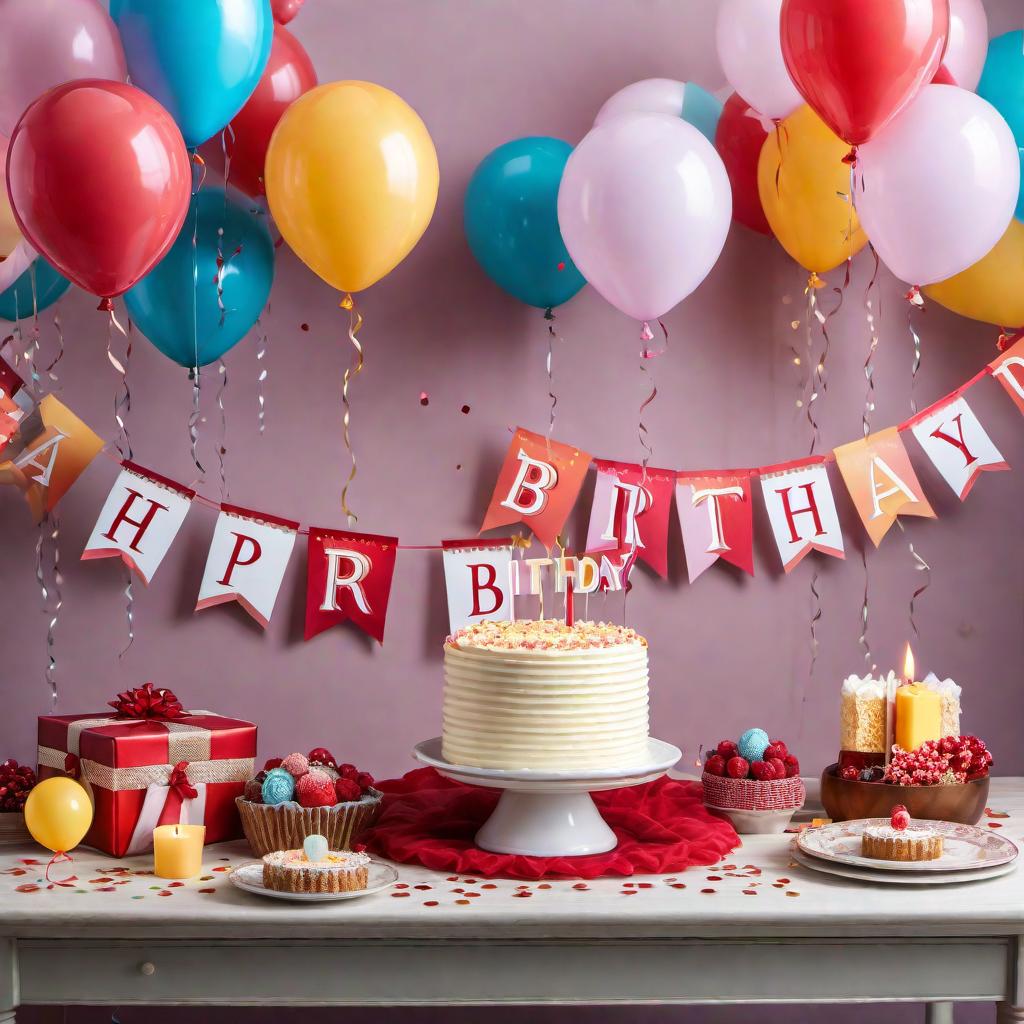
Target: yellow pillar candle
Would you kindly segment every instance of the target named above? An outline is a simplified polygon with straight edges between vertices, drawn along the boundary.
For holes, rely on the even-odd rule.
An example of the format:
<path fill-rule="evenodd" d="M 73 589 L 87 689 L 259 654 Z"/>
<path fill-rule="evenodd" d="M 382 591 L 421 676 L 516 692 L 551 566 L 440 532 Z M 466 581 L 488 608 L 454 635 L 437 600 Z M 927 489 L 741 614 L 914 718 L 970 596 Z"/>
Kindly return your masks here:
<path fill-rule="evenodd" d="M 155 827 L 153 834 L 154 858 L 154 872 L 157 877 L 172 879 L 185 879 L 193 877 L 201 873 L 203 848 L 205 836 L 205 825 L 174 824 Z"/>
<path fill-rule="evenodd" d="M 916 682 L 897 688 L 895 696 L 895 743 L 904 750 L 913 751 L 927 741 L 942 738 L 942 703 L 940 695 Z"/>

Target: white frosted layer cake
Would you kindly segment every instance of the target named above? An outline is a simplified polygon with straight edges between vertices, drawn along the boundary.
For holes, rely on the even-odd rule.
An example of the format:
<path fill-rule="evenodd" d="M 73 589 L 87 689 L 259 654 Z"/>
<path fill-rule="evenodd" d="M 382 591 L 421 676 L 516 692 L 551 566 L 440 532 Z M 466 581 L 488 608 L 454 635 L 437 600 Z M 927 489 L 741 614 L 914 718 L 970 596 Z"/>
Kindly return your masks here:
<path fill-rule="evenodd" d="M 449 762 L 484 768 L 561 770 L 627 768 L 648 761 L 648 665 L 646 640 L 631 629 L 605 623 L 581 622 L 569 627 L 557 619 L 525 622 L 481 622 L 461 630 L 446 640 L 443 718 L 443 755 Z"/>

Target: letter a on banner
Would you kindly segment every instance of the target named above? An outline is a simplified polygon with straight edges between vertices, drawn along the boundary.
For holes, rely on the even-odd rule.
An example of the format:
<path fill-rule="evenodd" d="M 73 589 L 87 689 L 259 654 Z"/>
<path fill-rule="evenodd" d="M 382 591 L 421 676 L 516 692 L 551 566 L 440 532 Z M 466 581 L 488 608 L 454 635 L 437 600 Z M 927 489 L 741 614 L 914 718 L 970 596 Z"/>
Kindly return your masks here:
<path fill-rule="evenodd" d="M 81 557 L 85 560 L 119 557 L 148 585 L 174 539 L 189 510 L 194 491 L 127 460 L 106 500 Z"/>
<path fill-rule="evenodd" d="M 513 541 L 510 537 L 493 540 L 442 540 L 444 566 L 451 633 L 475 622 L 485 621 L 510 621 L 513 617 L 513 600 L 511 570 Z"/>
<path fill-rule="evenodd" d="M 382 644 L 398 541 L 396 537 L 333 531 L 310 527 L 308 541 L 307 596 L 305 624 L 305 640 L 310 639 L 331 626 L 350 620 Z"/>
<path fill-rule="evenodd" d="M 989 364 L 989 371 L 999 381 L 1016 405 L 1019 411 L 1024 413 L 1024 337 Z"/>
<path fill-rule="evenodd" d="M 223 504 L 215 528 L 195 611 L 235 600 L 265 629 L 269 623 L 284 574 L 294 546 L 298 523 L 259 512 Z"/>
<path fill-rule="evenodd" d="M 845 558 L 843 540 L 824 457 L 813 457 L 762 469 L 760 475 L 763 496 L 776 543 L 785 572 L 789 573 L 810 551 L 815 550 L 841 559 Z"/>
<path fill-rule="evenodd" d="M 517 427 L 508 451 L 480 531 L 521 522 L 525 523 L 545 547 L 552 548 L 574 504 L 590 464 L 591 456 L 581 450 Z"/>
<path fill-rule="evenodd" d="M 873 543 L 878 546 L 899 515 L 904 514 L 936 518 L 936 514 L 925 497 L 897 428 L 890 427 L 857 441 L 834 449 L 837 464 L 856 508 Z"/>
<path fill-rule="evenodd" d="M 981 472 L 1008 470 L 1009 466 L 963 396 L 927 409 L 911 422 L 910 428 L 914 436 L 935 467 L 962 501 L 966 498 Z"/>
<path fill-rule="evenodd" d="M 676 486 L 676 501 L 681 527 L 689 581 L 693 582 L 720 558 L 753 575 L 752 507 L 749 472 L 740 473 L 680 474 Z"/>

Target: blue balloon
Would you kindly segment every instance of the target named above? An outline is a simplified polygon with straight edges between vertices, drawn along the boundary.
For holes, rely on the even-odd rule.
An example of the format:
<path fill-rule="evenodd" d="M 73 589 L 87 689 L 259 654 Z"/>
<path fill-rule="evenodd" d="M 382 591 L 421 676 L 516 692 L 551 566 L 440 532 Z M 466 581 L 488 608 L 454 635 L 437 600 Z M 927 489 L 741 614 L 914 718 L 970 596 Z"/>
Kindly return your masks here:
<path fill-rule="evenodd" d="M 562 174 L 573 147 L 564 141 L 547 137 L 527 137 L 504 144 L 485 157 L 471 177 L 464 200 L 464 224 L 468 243 L 476 259 L 495 282 L 522 302 L 544 309 L 558 306 L 570 299 L 585 285 L 585 279 L 571 260 L 560 233 L 557 214 L 557 200 Z"/>
<path fill-rule="evenodd" d="M 15 282 L 0 294 L 0 319 L 12 321 L 33 316 L 33 308 L 38 313 L 52 305 L 69 289 L 71 281 L 56 271 L 44 258 L 40 257 L 14 281 Z M 33 306 L 33 274 L 35 285 L 35 306 Z"/>
<path fill-rule="evenodd" d="M 687 82 L 684 88 L 681 117 L 695 127 L 714 145 L 717 126 L 723 111 L 723 103 L 713 95 L 695 83 Z"/>
<path fill-rule="evenodd" d="M 273 20 L 269 0 L 111 0 L 110 13 L 118 28 L 125 51 L 131 82 L 158 100 L 175 119 L 189 148 L 195 148 L 222 130 L 240 110 L 252 94 L 267 64 L 273 37 Z"/>
<path fill-rule="evenodd" d="M 167 255 L 145 277 L 123 295 L 130 316 L 143 335 L 167 357 L 185 367 L 203 366 L 219 358 L 245 336 L 256 321 L 269 297 L 274 273 L 274 246 L 264 219 L 226 195 L 223 189 L 205 187 L 192 199 L 185 223 Z M 223 257 L 218 301 L 218 255 Z"/>
<path fill-rule="evenodd" d="M 1024 31 L 1015 31 L 998 36 L 990 41 L 986 60 L 977 90 L 977 94 L 993 105 L 1008 123 L 1018 147 L 1022 173 L 1022 186 L 1016 209 L 1016 217 L 1024 221 Z"/>

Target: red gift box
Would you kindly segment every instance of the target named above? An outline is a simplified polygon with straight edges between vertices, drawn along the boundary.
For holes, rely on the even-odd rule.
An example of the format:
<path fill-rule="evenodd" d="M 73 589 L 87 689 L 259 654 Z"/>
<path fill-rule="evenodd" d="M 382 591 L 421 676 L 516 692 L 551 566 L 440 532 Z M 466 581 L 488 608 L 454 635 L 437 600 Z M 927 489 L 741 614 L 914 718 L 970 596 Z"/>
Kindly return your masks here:
<path fill-rule="evenodd" d="M 257 726 L 247 721 L 227 718 L 209 711 L 185 711 L 168 718 L 150 717 L 134 718 L 112 713 L 83 716 L 48 715 L 38 717 L 39 779 L 68 774 L 78 779 L 89 792 L 94 805 L 94 820 L 83 843 L 116 857 L 147 852 L 152 848 L 152 831 L 158 824 L 189 823 L 206 825 L 206 844 L 239 838 L 242 834 L 235 801 L 254 772 Z"/>

